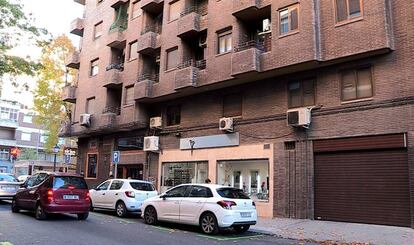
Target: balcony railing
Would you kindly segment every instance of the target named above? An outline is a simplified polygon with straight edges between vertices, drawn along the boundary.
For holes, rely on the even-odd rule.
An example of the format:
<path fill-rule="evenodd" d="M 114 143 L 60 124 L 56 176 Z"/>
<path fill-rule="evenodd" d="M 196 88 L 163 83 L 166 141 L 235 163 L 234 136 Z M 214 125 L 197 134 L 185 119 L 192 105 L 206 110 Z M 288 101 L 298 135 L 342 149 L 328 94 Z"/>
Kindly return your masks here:
<path fill-rule="evenodd" d="M 251 40 L 249 41 L 243 42 L 234 48 L 234 52 L 238 52 L 246 50 L 251 48 L 255 48 L 263 52 L 265 52 L 269 51 L 271 47 L 268 42 L 262 41 L 264 42 L 260 42 L 255 40 Z"/>
<path fill-rule="evenodd" d="M 184 16 L 194 12 L 200 14 L 200 15 L 204 15 L 208 14 L 208 10 L 207 6 L 199 7 L 201 6 L 191 6 L 186 8 L 180 13 L 180 17 L 184 17 Z"/>
<path fill-rule="evenodd" d="M 112 70 L 113 69 L 121 71 L 125 70 L 124 69 L 124 63 L 119 63 L 121 64 L 111 64 L 106 67 L 106 71 Z"/>
<path fill-rule="evenodd" d="M 179 69 L 183 69 L 190 66 L 195 67 L 201 70 L 205 69 L 206 67 L 206 60 L 197 60 L 197 61 L 193 59 L 190 59 L 178 64 L 177 68 Z"/>
<path fill-rule="evenodd" d="M 155 82 L 159 82 L 159 74 L 155 74 L 146 73 L 142 74 L 138 77 L 138 79 L 139 83 L 140 81 L 149 80 Z"/>
<path fill-rule="evenodd" d="M 102 114 L 107 114 L 111 113 L 113 114 L 120 115 L 121 109 L 120 107 L 105 107 L 102 112 Z"/>

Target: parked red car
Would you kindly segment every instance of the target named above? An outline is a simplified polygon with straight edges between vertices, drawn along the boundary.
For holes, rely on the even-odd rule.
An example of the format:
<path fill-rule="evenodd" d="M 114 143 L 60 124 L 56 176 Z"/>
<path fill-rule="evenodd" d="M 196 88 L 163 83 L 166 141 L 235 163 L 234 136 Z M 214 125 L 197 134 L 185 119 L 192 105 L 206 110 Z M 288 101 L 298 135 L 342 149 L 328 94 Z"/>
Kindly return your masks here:
<path fill-rule="evenodd" d="M 21 210 L 28 210 L 35 211 L 35 215 L 36 219 L 42 220 L 47 218 L 48 214 L 65 213 L 77 214 L 78 220 L 84 220 L 88 217 L 90 206 L 90 198 L 87 185 L 83 177 L 74 174 L 58 173 L 39 173 L 28 178 L 17 192 L 12 201 L 12 212 L 18 212 Z"/>

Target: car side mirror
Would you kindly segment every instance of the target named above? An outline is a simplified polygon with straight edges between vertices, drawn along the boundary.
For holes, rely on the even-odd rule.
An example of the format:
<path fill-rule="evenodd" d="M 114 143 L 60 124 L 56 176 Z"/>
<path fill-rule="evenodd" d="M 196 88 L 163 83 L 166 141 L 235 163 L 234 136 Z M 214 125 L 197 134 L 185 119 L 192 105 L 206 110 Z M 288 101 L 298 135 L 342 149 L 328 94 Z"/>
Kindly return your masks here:
<path fill-rule="evenodd" d="M 21 183 L 20 186 L 20 188 L 25 189 L 27 187 L 26 184 L 27 183 Z"/>
<path fill-rule="evenodd" d="M 161 199 L 166 200 L 168 196 L 167 194 L 164 194 L 160 196 Z"/>

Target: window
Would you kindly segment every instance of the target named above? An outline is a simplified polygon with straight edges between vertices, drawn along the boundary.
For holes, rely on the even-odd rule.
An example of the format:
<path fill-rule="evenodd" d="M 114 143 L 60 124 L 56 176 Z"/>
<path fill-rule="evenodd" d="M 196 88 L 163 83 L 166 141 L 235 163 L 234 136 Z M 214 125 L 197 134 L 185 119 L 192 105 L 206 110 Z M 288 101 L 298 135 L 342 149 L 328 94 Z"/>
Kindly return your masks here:
<path fill-rule="evenodd" d="M 360 17 L 362 14 L 362 0 L 335 0 L 336 21 L 337 23 L 349 20 L 355 18 Z"/>
<path fill-rule="evenodd" d="M 178 47 L 175 47 L 175 48 L 168 50 L 167 51 L 167 56 L 166 69 L 167 71 L 173 69 L 177 67 L 178 61 Z"/>
<path fill-rule="evenodd" d="M 111 186 L 110 185 L 110 190 L 118 190 L 122 188 L 124 182 L 122 181 L 117 180 L 113 180 Z"/>
<path fill-rule="evenodd" d="M 10 153 L 8 149 L 1 149 L 0 152 L 0 160 L 6 160 L 6 161 L 10 159 Z"/>
<path fill-rule="evenodd" d="M 173 163 L 162 163 L 161 188 L 161 193 L 175 186 L 182 184 L 200 183 L 204 183 L 208 176 L 208 162 L 177 162 Z"/>
<path fill-rule="evenodd" d="M 88 189 L 87 185 L 84 179 L 79 177 L 65 176 L 58 176 L 60 177 L 55 177 L 53 181 L 53 189 L 70 189 L 68 188 L 73 187 L 76 189 Z"/>
<path fill-rule="evenodd" d="M 231 30 L 219 33 L 218 34 L 218 48 L 217 53 L 220 54 L 226 53 L 231 51 L 232 49 L 232 32 Z"/>
<path fill-rule="evenodd" d="M 172 106 L 168 106 L 167 109 L 167 113 L 166 111 L 167 117 L 167 126 L 171 126 L 178 125 L 181 123 L 181 106 L 179 105 L 176 105 Z"/>
<path fill-rule="evenodd" d="M 130 61 L 138 58 L 137 45 L 138 44 L 137 41 L 135 41 L 129 44 L 129 59 Z"/>
<path fill-rule="evenodd" d="M 299 9 L 298 5 L 295 5 L 288 8 L 282 9 L 284 10 L 279 11 L 279 25 L 280 35 L 284 35 L 294 31 L 298 30 L 298 9 Z"/>
<path fill-rule="evenodd" d="M 169 197 L 184 197 L 186 193 L 188 186 L 180 186 L 182 187 L 178 187 L 171 190 L 166 193 L 168 196 Z"/>
<path fill-rule="evenodd" d="M 31 141 L 31 133 L 22 132 L 21 135 L 21 140 L 24 141 Z"/>
<path fill-rule="evenodd" d="M 223 96 L 223 117 L 235 117 L 242 116 L 242 98 L 241 94 L 237 93 L 235 94 L 230 94 Z"/>
<path fill-rule="evenodd" d="M 17 122 L 18 114 L 18 110 L 16 109 L 12 109 L 5 107 L 1 107 L 0 110 L 0 119 L 6 120 L 10 120 L 16 122 Z"/>
<path fill-rule="evenodd" d="M 96 59 L 91 61 L 90 72 L 90 76 L 96 76 L 99 72 L 99 59 Z"/>
<path fill-rule="evenodd" d="M 210 188 L 205 187 L 201 186 L 193 186 L 189 195 L 189 197 L 193 197 L 196 198 L 196 197 L 200 198 L 204 198 L 213 197 L 213 195 L 210 189 Z"/>
<path fill-rule="evenodd" d="M 110 182 L 111 181 L 105 181 L 96 188 L 98 191 L 107 190 L 109 186 Z"/>
<path fill-rule="evenodd" d="M 45 143 L 47 140 L 48 136 L 46 135 L 40 135 L 40 143 Z"/>
<path fill-rule="evenodd" d="M 132 11 L 131 18 L 134 19 L 142 15 L 142 10 L 140 5 L 140 1 L 135 1 L 137 2 L 132 3 Z"/>
<path fill-rule="evenodd" d="M 342 93 L 342 100 L 345 101 L 368 98 L 373 96 L 373 87 L 372 82 L 371 67 L 362 68 L 353 70 L 347 70 L 342 73 L 342 83 L 341 87 Z"/>
<path fill-rule="evenodd" d="M 91 97 L 93 98 L 88 98 L 86 102 L 86 113 L 89 114 L 94 114 L 95 110 L 94 112 L 95 106 L 95 97 Z"/>
<path fill-rule="evenodd" d="M 315 94 L 314 88 L 315 84 L 315 80 L 313 79 L 309 79 L 311 80 L 297 81 L 296 81 L 289 83 L 288 88 L 288 94 L 289 100 L 288 102 L 289 108 L 293 108 L 306 106 L 310 106 L 315 104 L 315 98 L 314 94 Z"/>
<path fill-rule="evenodd" d="M 239 161 L 218 161 L 217 172 L 217 184 L 225 186 L 234 187 L 240 189 L 245 193 L 246 193 L 254 200 L 261 200 L 265 201 L 269 200 L 270 187 L 269 182 L 269 160 L 241 160 Z M 228 198 L 244 199 L 247 197 L 242 192 L 235 189 L 221 188 L 218 192 L 220 196 Z"/>
<path fill-rule="evenodd" d="M 124 104 L 127 105 L 131 105 L 135 103 L 134 96 L 134 86 L 130 86 L 125 88 L 125 93 Z"/>
<path fill-rule="evenodd" d="M 23 122 L 26 123 L 32 123 L 32 116 L 30 115 L 24 115 L 23 118 Z"/>
<path fill-rule="evenodd" d="M 96 24 L 95 23 L 94 30 L 94 37 L 95 39 L 99 38 L 102 35 L 103 23 L 102 21 L 100 22 Z"/>
<path fill-rule="evenodd" d="M 97 158 L 97 154 L 88 154 L 87 165 L 86 171 L 87 170 L 86 174 L 86 178 L 97 178 L 97 163 L 98 165 Z"/>
<path fill-rule="evenodd" d="M 151 184 L 150 183 L 136 182 L 130 182 L 131 187 L 136 190 L 143 191 L 155 191 L 155 187 Z"/>
<path fill-rule="evenodd" d="M 129 4 L 125 4 L 127 3 L 123 4 L 119 5 L 121 6 L 116 7 L 114 12 L 115 16 L 114 21 L 111 25 L 110 27 L 110 31 L 116 30 L 117 29 L 119 31 L 123 31 L 127 29 L 128 27 L 128 12 Z"/>
<path fill-rule="evenodd" d="M 176 1 L 172 3 L 170 3 L 169 8 L 169 21 L 172 21 L 178 19 L 182 10 L 181 1 Z"/>
<path fill-rule="evenodd" d="M 136 150 L 142 150 L 143 148 L 143 146 L 144 136 L 132 136 L 128 137 L 122 137 L 117 139 L 117 146 L 119 151 Z"/>

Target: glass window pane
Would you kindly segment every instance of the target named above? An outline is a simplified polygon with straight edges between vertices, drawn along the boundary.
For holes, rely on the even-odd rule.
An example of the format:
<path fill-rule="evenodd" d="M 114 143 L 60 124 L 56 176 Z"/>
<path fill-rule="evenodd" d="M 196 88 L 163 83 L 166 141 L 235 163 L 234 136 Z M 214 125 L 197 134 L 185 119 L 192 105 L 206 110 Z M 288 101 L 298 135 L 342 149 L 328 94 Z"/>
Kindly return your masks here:
<path fill-rule="evenodd" d="M 290 31 L 297 30 L 298 28 L 298 10 L 299 9 L 295 8 L 291 10 L 290 15 L 290 22 L 291 26 Z"/>
<path fill-rule="evenodd" d="M 371 69 L 369 68 L 365 68 L 367 69 L 362 69 L 357 71 L 358 80 L 357 91 L 358 98 L 364 98 L 371 97 L 373 96 L 372 91 L 372 86 Z"/>
<path fill-rule="evenodd" d="M 309 81 L 305 81 L 301 84 L 303 84 L 303 106 L 310 106 L 315 104 L 315 93 L 314 95 L 315 90 L 314 88 L 315 84 L 314 80 L 307 80 Z"/>
<path fill-rule="evenodd" d="M 288 10 L 284 10 L 280 12 L 280 34 L 284 34 L 289 32 L 289 14 Z"/>
<path fill-rule="evenodd" d="M 162 192 L 170 188 L 181 184 L 192 183 L 204 183 L 208 176 L 208 162 L 180 162 L 178 163 L 163 163 L 162 171 L 161 188 Z"/>
<path fill-rule="evenodd" d="M 347 71 L 342 74 L 342 100 L 347 101 L 345 100 L 349 100 L 356 99 L 356 83 L 355 72 L 353 71 Z"/>
<path fill-rule="evenodd" d="M 301 94 L 300 82 L 293 82 L 289 84 L 289 107 L 293 108 L 295 107 L 299 107 L 302 105 Z"/>
<path fill-rule="evenodd" d="M 87 171 L 86 177 L 89 178 L 96 178 L 97 176 L 97 154 L 90 154 L 89 156 L 88 154 Z"/>
<path fill-rule="evenodd" d="M 361 11 L 360 0 L 349 0 L 349 15 L 351 18 L 354 17 L 359 17 L 361 15 Z"/>
<path fill-rule="evenodd" d="M 231 34 L 227 34 L 229 35 L 226 35 L 226 46 L 225 50 L 226 52 L 230 52 L 232 49 L 232 38 Z"/>
<path fill-rule="evenodd" d="M 137 41 L 134 42 L 130 44 L 129 55 L 129 60 L 132 60 L 138 58 L 137 45 Z"/>
<path fill-rule="evenodd" d="M 340 22 L 346 20 L 347 18 L 348 13 L 347 12 L 347 0 L 336 0 L 336 16 L 337 22 Z"/>

